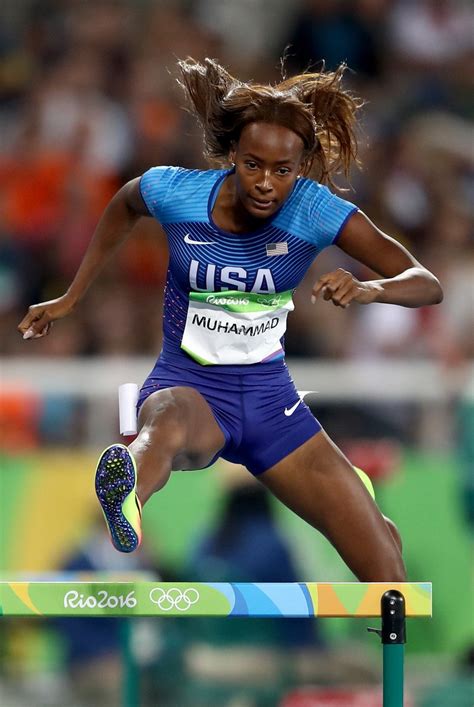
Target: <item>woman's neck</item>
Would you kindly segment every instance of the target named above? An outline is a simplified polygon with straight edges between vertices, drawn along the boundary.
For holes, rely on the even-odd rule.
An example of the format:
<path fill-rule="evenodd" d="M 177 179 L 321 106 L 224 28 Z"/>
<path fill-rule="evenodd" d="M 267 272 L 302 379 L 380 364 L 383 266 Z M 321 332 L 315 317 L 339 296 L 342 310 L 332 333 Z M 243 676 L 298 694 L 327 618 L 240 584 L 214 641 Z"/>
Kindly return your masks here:
<path fill-rule="evenodd" d="M 254 231 L 262 226 L 262 220 L 252 217 L 243 206 L 238 197 L 235 185 L 235 176 L 231 174 L 225 178 L 220 188 L 212 210 L 212 215 L 215 225 L 228 232 L 239 234 Z"/>

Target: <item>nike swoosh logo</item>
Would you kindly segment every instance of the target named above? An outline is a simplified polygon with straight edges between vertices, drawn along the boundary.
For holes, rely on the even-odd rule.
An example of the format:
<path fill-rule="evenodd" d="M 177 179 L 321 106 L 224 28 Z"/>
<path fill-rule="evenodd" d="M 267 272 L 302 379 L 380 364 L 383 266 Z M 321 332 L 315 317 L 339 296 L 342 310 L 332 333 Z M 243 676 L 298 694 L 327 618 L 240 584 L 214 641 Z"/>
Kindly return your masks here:
<path fill-rule="evenodd" d="M 290 408 L 285 408 L 284 412 L 285 416 L 291 416 L 295 411 L 301 402 L 301 398 Z"/>
<path fill-rule="evenodd" d="M 184 237 L 184 242 L 190 245 L 210 245 L 215 244 L 215 242 L 207 241 L 196 240 L 192 239 L 189 233 L 187 233 Z"/>

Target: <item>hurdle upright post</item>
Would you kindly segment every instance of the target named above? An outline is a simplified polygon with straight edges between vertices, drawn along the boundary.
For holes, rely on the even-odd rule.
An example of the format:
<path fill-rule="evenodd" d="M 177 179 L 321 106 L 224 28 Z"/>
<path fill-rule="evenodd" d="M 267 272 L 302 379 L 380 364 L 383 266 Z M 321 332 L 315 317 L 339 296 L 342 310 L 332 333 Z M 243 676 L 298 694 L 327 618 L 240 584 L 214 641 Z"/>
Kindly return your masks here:
<path fill-rule="evenodd" d="M 381 598 L 381 611 L 382 629 L 367 629 L 379 635 L 383 646 L 383 707 L 403 707 L 404 703 L 404 645 L 406 641 L 406 622 L 405 599 L 400 591 L 393 589 L 385 592 Z"/>
<path fill-rule="evenodd" d="M 134 617 L 126 617 L 122 620 L 121 633 L 122 675 L 122 696 L 121 707 L 135 707 L 139 701 L 140 687 L 139 669 L 137 663 L 134 652 L 133 637 L 134 621 Z"/>

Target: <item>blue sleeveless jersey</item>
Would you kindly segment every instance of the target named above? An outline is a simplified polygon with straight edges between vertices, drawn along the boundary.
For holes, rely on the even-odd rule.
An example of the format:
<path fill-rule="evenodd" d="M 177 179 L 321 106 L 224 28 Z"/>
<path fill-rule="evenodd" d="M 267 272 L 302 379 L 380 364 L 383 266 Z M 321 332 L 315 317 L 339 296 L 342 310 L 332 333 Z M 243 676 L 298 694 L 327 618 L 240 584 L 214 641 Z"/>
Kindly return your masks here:
<path fill-rule="evenodd" d="M 187 314 L 189 293 L 234 290 L 261 294 L 280 293 L 295 289 L 320 251 L 334 243 L 347 220 L 358 209 L 355 205 L 335 195 L 326 187 L 306 178 L 297 179 L 292 192 L 280 209 L 257 230 L 243 234 L 225 232 L 213 223 L 212 211 L 219 189 L 229 170 L 190 170 L 174 167 L 154 167 L 146 172 L 140 179 L 141 195 L 151 215 L 159 221 L 167 236 L 169 247 L 169 264 L 164 298 L 163 347 L 161 359 L 165 362 L 198 370 L 203 368 L 180 348 Z M 219 366 L 219 372 L 250 373 L 253 368 L 262 371 L 262 366 L 271 366 L 275 363 L 232 366 Z"/>

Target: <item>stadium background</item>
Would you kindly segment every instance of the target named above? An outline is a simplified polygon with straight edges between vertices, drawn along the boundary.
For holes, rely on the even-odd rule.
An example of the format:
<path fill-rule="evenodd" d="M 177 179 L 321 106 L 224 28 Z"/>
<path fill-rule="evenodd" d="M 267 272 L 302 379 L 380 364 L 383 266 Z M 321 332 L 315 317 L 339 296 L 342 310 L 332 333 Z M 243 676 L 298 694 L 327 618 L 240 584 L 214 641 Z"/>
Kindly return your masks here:
<path fill-rule="evenodd" d="M 106 546 L 91 489 L 91 476 L 98 450 L 118 437 L 115 391 L 101 387 L 101 370 L 147 371 L 160 348 L 162 291 L 166 270 L 166 245 L 158 224 L 142 218 L 132 237 L 71 317 L 56 325 L 51 337 L 25 344 L 15 330 L 29 304 L 60 295 L 73 276 L 100 213 L 117 187 L 155 163 L 203 167 L 199 129 L 186 114 L 174 76 L 176 57 L 216 57 L 239 77 L 273 81 L 279 78 L 281 56 L 288 45 L 287 71 L 300 70 L 325 58 L 328 69 L 345 60 L 349 64 L 348 85 L 366 99 L 361 128 L 362 171 L 354 171 L 348 196 L 385 230 L 402 241 L 442 280 L 446 298 L 440 307 L 415 310 L 377 306 L 339 311 L 328 305 L 309 306 L 310 286 L 320 273 L 341 265 L 364 277 L 371 275 L 332 248 L 320 257 L 298 291 L 286 341 L 290 368 L 332 362 L 355 372 L 344 393 L 334 369 L 323 368 L 327 383 L 339 394 L 313 403 L 317 414 L 353 461 L 373 475 L 380 506 L 401 526 L 410 578 L 434 581 L 434 621 L 409 623 L 408 698 L 421 707 L 472 705 L 473 644 L 472 527 L 474 520 L 474 356 L 473 237 L 474 170 L 472 85 L 474 20 L 471 6 L 461 0 L 209 0 L 157 1 L 3 0 L 0 35 L 0 348 L 2 375 L 0 395 L 0 570 L 3 574 L 59 571 L 89 562 L 97 568 L 121 569 L 125 562 Z M 368 695 L 379 675 L 379 648 L 360 623 L 340 620 L 312 625 L 310 636 L 296 627 L 291 639 L 262 624 L 143 622 L 137 629 L 143 705 L 277 705 L 302 684 L 349 688 L 368 707 L 379 699 Z M 120 672 L 118 628 L 106 627 L 3 621 L 0 639 L 0 702 L 10 705 L 117 705 Z M 132 565 L 164 577 L 193 579 L 205 566 L 209 579 L 245 579 L 245 567 L 215 562 L 202 539 L 218 529 L 227 498 L 253 496 L 243 472 L 218 463 L 211 471 L 176 476 L 145 513 L 146 547 Z M 277 524 L 299 580 L 343 580 L 351 578 L 326 542 L 277 504 L 272 504 Z M 243 646 L 275 666 L 283 653 L 286 671 L 265 681 L 208 677 L 204 657 L 211 654 L 224 675 L 229 661 L 238 666 Z M 382 394 L 378 401 L 350 393 L 358 371 L 387 364 L 393 372 L 406 365 L 405 395 Z M 418 371 L 434 370 L 434 396 L 422 393 Z M 310 655 L 315 672 L 298 673 L 296 656 Z M 325 705 L 330 698 L 314 693 L 312 705 Z M 91 360 L 99 364 L 99 373 L 84 375 Z M 55 382 L 62 375 L 70 382 L 59 391 Z"/>

